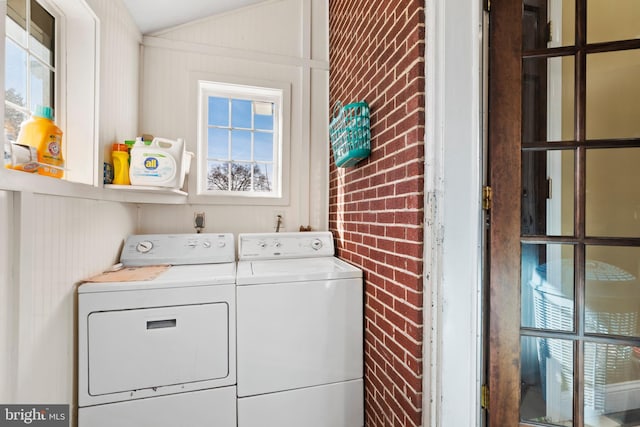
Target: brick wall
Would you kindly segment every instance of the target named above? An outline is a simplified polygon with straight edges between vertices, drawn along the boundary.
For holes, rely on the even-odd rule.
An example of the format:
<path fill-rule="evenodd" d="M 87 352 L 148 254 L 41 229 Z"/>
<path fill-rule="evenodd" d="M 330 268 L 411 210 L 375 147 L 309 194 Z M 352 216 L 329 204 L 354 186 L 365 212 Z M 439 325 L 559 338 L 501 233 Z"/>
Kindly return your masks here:
<path fill-rule="evenodd" d="M 423 336 L 422 281 L 423 265 L 424 116 L 425 97 L 424 62 L 425 35 L 424 2 L 413 0 L 329 0 L 330 42 L 330 106 L 339 100 L 344 104 L 365 99 L 371 107 L 372 156 L 351 168 L 337 168 L 332 163 L 330 175 L 330 228 L 337 237 L 338 256 L 363 268 L 365 280 L 365 405 L 367 426 L 420 426 L 422 413 L 422 358 Z"/>

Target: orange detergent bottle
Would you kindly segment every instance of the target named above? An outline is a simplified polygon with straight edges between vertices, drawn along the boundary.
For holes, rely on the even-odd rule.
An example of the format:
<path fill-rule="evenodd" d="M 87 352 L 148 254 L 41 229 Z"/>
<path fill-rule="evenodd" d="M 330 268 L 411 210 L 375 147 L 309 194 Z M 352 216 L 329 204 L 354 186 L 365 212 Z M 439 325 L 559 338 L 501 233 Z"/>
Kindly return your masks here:
<path fill-rule="evenodd" d="M 53 121 L 53 112 L 50 107 L 38 105 L 32 115 L 30 119 L 21 124 L 17 143 L 34 147 L 37 150 L 39 167 L 37 172 L 41 175 L 44 175 L 56 178 L 62 178 L 64 173 L 64 161 L 62 153 L 62 131 L 57 127 Z"/>

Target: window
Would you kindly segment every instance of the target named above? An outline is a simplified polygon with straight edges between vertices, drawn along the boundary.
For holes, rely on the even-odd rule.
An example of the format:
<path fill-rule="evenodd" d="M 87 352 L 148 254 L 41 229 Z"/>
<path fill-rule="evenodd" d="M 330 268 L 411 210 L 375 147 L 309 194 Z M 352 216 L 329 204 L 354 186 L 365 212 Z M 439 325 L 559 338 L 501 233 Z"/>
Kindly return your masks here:
<path fill-rule="evenodd" d="M 56 56 L 56 20 L 52 14 L 40 4 L 34 0 L 7 0 L 5 52 L 5 136 L 10 141 L 16 141 L 20 123 L 29 117 L 31 111 L 35 110 L 36 104 L 55 108 Z"/>
<path fill-rule="evenodd" d="M 4 58 L 5 84 L 4 102 L 5 142 L 11 142 L 17 139 L 20 123 L 28 118 L 38 104 L 54 108 L 56 125 L 63 131 L 62 148 L 65 161 L 65 180 L 97 186 L 102 184 L 102 163 L 97 145 L 98 137 L 98 119 L 97 108 L 99 53 L 98 35 L 100 31 L 98 18 L 85 0 L 7 0 L 5 20 L 0 22 L 0 27 L 5 35 L 5 54 Z"/>
<path fill-rule="evenodd" d="M 281 169 L 282 147 L 282 116 L 283 90 L 279 89 L 200 81 L 199 86 L 200 102 L 199 149 L 198 194 L 213 195 L 260 197 L 281 197 L 282 177 Z"/>

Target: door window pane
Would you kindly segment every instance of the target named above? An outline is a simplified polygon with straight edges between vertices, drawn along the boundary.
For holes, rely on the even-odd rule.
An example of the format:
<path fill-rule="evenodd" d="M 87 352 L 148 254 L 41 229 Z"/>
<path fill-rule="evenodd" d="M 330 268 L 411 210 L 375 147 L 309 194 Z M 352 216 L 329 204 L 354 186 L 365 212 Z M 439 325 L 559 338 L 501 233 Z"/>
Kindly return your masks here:
<path fill-rule="evenodd" d="M 607 334 L 640 337 L 639 323 L 640 311 L 640 283 L 637 278 L 640 259 L 640 248 L 636 247 L 606 246 L 588 246 L 586 250 L 585 274 L 586 282 L 586 320 L 585 329 L 587 333 Z"/>
<path fill-rule="evenodd" d="M 547 151 L 525 151 L 522 155 L 522 172 L 521 231 L 523 235 L 550 235 L 554 236 L 565 235 L 573 235 L 574 229 L 574 184 L 575 158 L 573 150 L 551 150 Z"/>
<path fill-rule="evenodd" d="M 593 43 L 640 38 L 640 3 L 636 0 L 587 0 L 587 43 Z"/>
<path fill-rule="evenodd" d="M 543 423 L 547 425 L 572 426 L 573 384 L 573 342 L 568 340 L 532 337 L 521 337 L 521 397 L 520 418 L 524 421 Z"/>
<path fill-rule="evenodd" d="M 522 115 L 522 140 L 524 144 L 536 142 L 574 140 L 574 84 L 575 78 L 574 66 L 575 60 L 573 56 L 549 58 L 524 58 L 523 63 L 522 100 L 523 104 Z"/>
<path fill-rule="evenodd" d="M 522 244 L 521 281 L 521 325 L 525 327 L 557 331 L 574 331 L 574 267 L 573 246 L 556 244 L 543 245 L 539 244 Z"/>
<path fill-rule="evenodd" d="M 523 17 L 523 46 L 524 50 L 543 49 L 549 47 L 569 46 L 574 44 L 575 36 L 575 0 L 533 0 L 524 2 Z"/>
<path fill-rule="evenodd" d="M 586 165 L 586 233 L 590 236 L 631 237 L 640 237 L 640 172 L 640 148 L 619 148 L 615 149 L 595 149 L 587 150 Z"/>
<path fill-rule="evenodd" d="M 584 409 L 586 425 L 597 427 L 620 426 L 640 426 L 640 348 L 622 345 L 586 343 L 585 347 Z"/>
<path fill-rule="evenodd" d="M 640 96 L 640 50 L 621 51 L 592 54 L 587 56 L 586 86 L 586 134 L 588 139 L 637 138 L 640 137 L 640 120 L 638 120 L 638 100 Z"/>

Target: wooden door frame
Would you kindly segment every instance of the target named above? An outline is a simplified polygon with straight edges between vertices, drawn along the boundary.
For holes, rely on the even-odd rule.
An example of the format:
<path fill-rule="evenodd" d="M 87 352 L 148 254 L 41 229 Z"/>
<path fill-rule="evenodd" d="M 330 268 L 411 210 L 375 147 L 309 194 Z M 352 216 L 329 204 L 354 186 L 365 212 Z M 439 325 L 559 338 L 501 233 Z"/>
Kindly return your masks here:
<path fill-rule="evenodd" d="M 522 35 L 520 29 L 522 14 L 522 2 L 510 0 L 491 0 L 491 21 L 489 31 L 489 115 L 488 119 L 489 161 L 489 183 L 492 189 L 492 201 L 490 220 L 488 263 L 489 267 L 489 304 L 488 347 L 489 391 L 488 426 L 519 426 L 520 386 L 520 338 L 519 334 L 520 318 L 520 267 L 521 161 L 520 141 L 521 137 L 521 61 Z M 500 164 L 495 164 L 495 159 L 500 159 Z"/>

